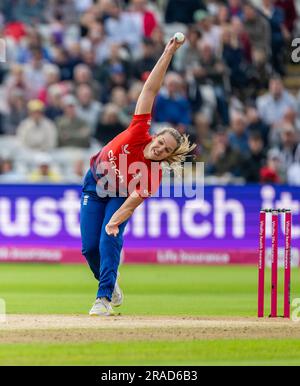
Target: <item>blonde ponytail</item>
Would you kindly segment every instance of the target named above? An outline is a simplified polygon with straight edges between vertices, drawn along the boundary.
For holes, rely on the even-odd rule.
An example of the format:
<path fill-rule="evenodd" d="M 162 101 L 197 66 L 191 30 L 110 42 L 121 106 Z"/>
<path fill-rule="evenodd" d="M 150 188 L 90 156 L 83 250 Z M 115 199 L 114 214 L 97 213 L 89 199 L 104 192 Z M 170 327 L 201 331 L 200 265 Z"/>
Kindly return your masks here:
<path fill-rule="evenodd" d="M 182 170 L 184 161 L 186 160 L 186 156 L 196 147 L 196 144 L 191 144 L 189 140 L 189 136 L 185 134 L 180 134 L 176 129 L 172 128 L 165 128 L 157 134 L 159 136 L 168 133 L 172 135 L 175 139 L 177 143 L 177 147 L 172 154 L 170 154 L 167 158 L 163 160 L 163 168 L 168 169 L 173 171 L 175 175 L 181 175 Z"/>

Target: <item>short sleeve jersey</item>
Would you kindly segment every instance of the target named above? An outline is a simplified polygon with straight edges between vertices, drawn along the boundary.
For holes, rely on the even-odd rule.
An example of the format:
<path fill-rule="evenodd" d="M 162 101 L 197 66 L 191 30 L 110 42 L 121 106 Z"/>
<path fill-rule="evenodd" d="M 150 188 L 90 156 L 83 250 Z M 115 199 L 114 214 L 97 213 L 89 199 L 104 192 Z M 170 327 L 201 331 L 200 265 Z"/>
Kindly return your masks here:
<path fill-rule="evenodd" d="M 149 130 L 151 123 L 151 114 L 142 114 L 140 115 L 134 115 L 129 127 L 117 136 L 111 141 L 97 154 L 91 158 L 90 164 L 93 175 L 97 182 L 97 193 L 102 195 L 105 192 L 122 196 L 130 195 L 134 191 L 138 193 L 141 197 L 148 197 L 155 194 L 161 182 L 162 176 L 162 171 L 160 163 L 149 160 L 144 157 L 144 149 L 152 140 Z"/>

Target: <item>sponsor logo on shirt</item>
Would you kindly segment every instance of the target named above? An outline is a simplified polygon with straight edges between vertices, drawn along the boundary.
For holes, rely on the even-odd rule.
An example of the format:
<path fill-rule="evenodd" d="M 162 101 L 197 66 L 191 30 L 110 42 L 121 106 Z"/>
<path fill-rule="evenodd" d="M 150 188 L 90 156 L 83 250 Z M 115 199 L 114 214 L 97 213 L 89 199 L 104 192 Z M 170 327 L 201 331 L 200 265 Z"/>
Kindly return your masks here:
<path fill-rule="evenodd" d="M 118 179 L 122 182 L 124 182 L 124 177 L 121 173 L 119 169 L 117 169 L 117 165 L 115 161 L 117 160 L 117 157 L 115 157 L 113 152 L 111 149 L 108 153 L 108 157 L 112 170 L 114 170 L 115 173 Z"/>
<path fill-rule="evenodd" d="M 150 126 L 152 122 L 150 118 L 147 122 L 147 126 L 148 124 Z"/>

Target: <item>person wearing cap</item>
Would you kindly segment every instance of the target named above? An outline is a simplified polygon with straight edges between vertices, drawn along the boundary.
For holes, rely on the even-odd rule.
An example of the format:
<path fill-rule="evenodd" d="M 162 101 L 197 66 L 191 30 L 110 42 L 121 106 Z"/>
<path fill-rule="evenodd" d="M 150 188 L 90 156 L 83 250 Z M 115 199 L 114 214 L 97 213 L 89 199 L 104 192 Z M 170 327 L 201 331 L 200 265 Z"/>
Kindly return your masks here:
<path fill-rule="evenodd" d="M 62 116 L 56 119 L 56 123 L 58 130 L 58 147 L 72 147 L 87 148 L 90 146 L 91 134 L 91 129 L 89 128 L 87 123 L 78 116 L 77 107 L 78 109 L 78 102 L 74 95 L 68 94 L 63 98 L 62 102 L 64 113 Z"/>
<path fill-rule="evenodd" d="M 49 119 L 45 117 L 44 112 L 44 105 L 42 101 L 38 100 L 31 100 L 27 105 L 29 116 L 21 122 L 17 129 L 17 136 L 19 139 L 21 144 L 28 149 L 35 150 L 43 151 L 47 152 L 53 149 L 57 146 L 57 129 L 55 125 Z"/>
<path fill-rule="evenodd" d="M 91 158 L 90 168 L 85 177 L 81 199 L 80 224 L 82 240 L 82 253 L 85 257 L 98 283 L 95 301 L 90 312 L 90 316 L 108 316 L 114 314 L 113 306 L 120 306 L 123 301 L 123 294 L 117 282 L 118 270 L 123 242 L 123 234 L 127 223 L 137 207 L 158 190 L 162 177 L 162 162 L 166 163 L 175 174 L 181 172 L 181 164 L 195 146 L 191 144 L 187 135 L 179 133 L 175 128 L 167 127 L 152 137 L 149 133 L 151 122 L 151 114 L 154 101 L 159 91 L 168 68 L 175 53 L 183 43 L 173 38 L 167 44 L 164 52 L 151 72 L 145 83 L 138 99 L 132 120 L 128 128 L 114 138 L 95 155 Z"/>

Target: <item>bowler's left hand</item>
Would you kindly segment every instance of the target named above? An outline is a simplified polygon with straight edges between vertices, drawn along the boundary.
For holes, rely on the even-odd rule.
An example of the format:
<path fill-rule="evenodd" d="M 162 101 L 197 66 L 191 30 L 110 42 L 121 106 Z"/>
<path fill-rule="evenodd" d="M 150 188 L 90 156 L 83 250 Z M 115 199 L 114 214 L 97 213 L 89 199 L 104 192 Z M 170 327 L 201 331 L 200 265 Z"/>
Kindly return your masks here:
<path fill-rule="evenodd" d="M 113 235 L 114 237 L 118 237 L 117 236 L 119 232 L 119 227 L 117 225 L 113 225 L 109 223 L 108 223 L 105 228 L 106 232 L 109 236 Z"/>

